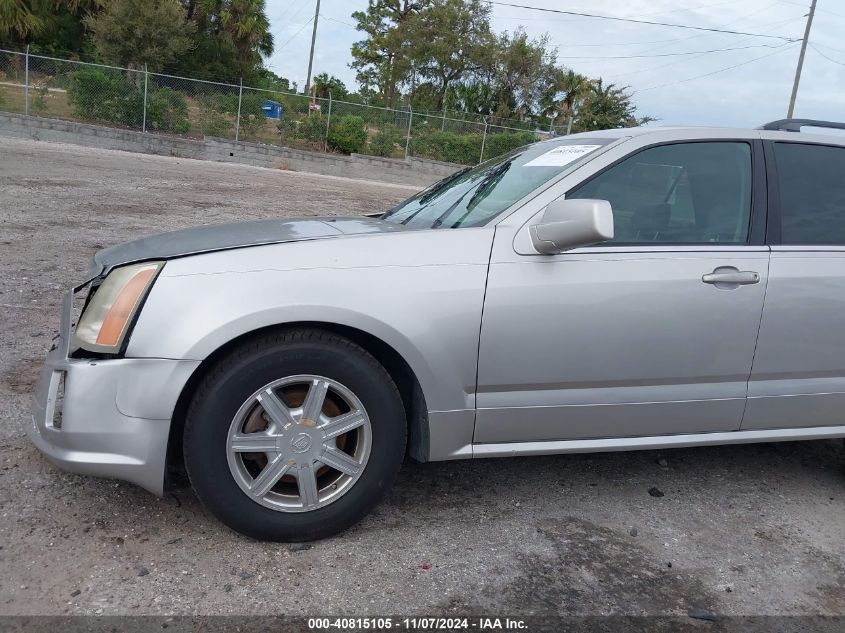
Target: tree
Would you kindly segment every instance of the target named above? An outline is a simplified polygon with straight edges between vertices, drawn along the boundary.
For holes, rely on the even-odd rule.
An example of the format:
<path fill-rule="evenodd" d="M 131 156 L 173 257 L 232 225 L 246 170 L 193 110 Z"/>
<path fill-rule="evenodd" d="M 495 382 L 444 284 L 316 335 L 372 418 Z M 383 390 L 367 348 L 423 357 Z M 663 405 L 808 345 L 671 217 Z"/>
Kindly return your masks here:
<path fill-rule="evenodd" d="M 12 40 L 25 40 L 43 31 L 45 24 L 46 5 L 51 3 L 37 0 L 30 2 L 25 2 L 21 0 L 1 0 L 0 5 L 0 38 Z"/>
<path fill-rule="evenodd" d="M 561 124 L 566 125 L 569 130 L 577 109 L 583 99 L 590 90 L 593 83 L 589 78 L 571 69 L 555 68 L 546 93 L 541 99 L 542 116 L 562 119 Z"/>
<path fill-rule="evenodd" d="M 0 40 L 22 47 L 32 45 L 34 50 L 64 54 L 68 52 L 79 53 L 84 45 L 84 27 L 82 21 L 86 15 L 93 14 L 100 10 L 105 0 L 0 0 Z"/>
<path fill-rule="evenodd" d="M 186 19 L 196 26 L 195 47 L 179 61 L 174 70 L 184 74 L 199 75 L 223 80 L 236 81 L 241 78 L 250 84 L 260 79 L 263 59 L 273 53 L 273 38 L 266 13 L 265 0 L 182 0 Z"/>
<path fill-rule="evenodd" d="M 447 92 L 444 104 L 445 109 L 481 115 L 490 115 L 495 111 L 497 103 L 497 96 L 494 87 L 491 83 L 473 79 L 467 82 L 461 82 L 452 84 Z"/>
<path fill-rule="evenodd" d="M 85 23 L 91 34 L 97 53 L 102 61 L 119 66 L 138 69 L 145 65 L 151 70 L 160 70 L 193 46 L 192 36 L 196 27 L 185 19 L 185 12 L 177 0 L 112 0 L 99 15 L 86 17 Z"/>
<path fill-rule="evenodd" d="M 409 31 L 409 39 L 413 46 L 412 60 L 415 70 L 431 84 L 434 101 L 433 106 L 436 110 L 443 110 L 445 98 L 451 84 L 479 70 L 494 43 L 494 39 L 490 27 L 491 6 L 480 0 L 434 0 L 432 4 L 420 13 L 419 18 Z"/>
<path fill-rule="evenodd" d="M 642 125 L 655 119 L 647 116 L 639 118 L 636 115 L 636 108 L 631 102 L 631 97 L 624 87 L 618 87 L 614 84 L 604 85 L 602 79 L 592 81 L 574 124 L 573 131 L 588 131 Z"/>
<path fill-rule="evenodd" d="M 503 33 L 498 37 L 496 54 L 492 56 L 492 62 L 488 71 L 497 91 L 497 100 L 496 115 L 500 117 L 509 117 L 516 116 L 524 120 L 536 110 L 543 95 L 548 93 L 550 84 L 554 73 L 554 61 L 557 55 L 557 49 L 549 48 L 549 37 L 547 33 L 538 39 L 529 39 L 527 33 L 520 27 L 511 34 Z"/>
<path fill-rule="evenodd" d="M 322 73 L 313 77 L 313 87 L 317 98 L 327 99 L 330 92 L 334 100 L 345 100 L 348 96 L 348 91 L 345 85 L 341 80 L 334 76 L 330 76 L 326 73 Z"/>
<path fill-rule="evenodd" d="M 356 11 L 351 16 L 357 21 L 356 28 L 366 34 L 367 38 L 352 45 L 353 62 L 349 65 L 357 71 L 357 79 L 366 93 L 374 88 L 383 96 L 385 107 L 393 107 L 399 96 L 400 86 L 410 79 L 413 69 L 410 36 L 414 31 L 421 12 L 432 4 L 433 0 L 369 0 L 366 11 Z"/>

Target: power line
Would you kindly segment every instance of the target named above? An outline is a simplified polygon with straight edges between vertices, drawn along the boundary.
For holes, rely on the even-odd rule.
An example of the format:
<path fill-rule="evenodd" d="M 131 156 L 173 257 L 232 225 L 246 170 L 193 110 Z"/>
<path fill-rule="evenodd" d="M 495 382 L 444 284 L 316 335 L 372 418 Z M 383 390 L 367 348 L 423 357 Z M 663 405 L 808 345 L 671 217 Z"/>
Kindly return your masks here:
<path fill-rule="evenodd" d="M 735 3 L 735 0 L 722 0 L 715 3 L 684 8 L 679 8 L 660 11 L 645 13 L 647 14 L 641 14 L 640 17 L 646 17 L 654 15 L 659 15 L 668 13 L 687 12 L 695 11 L 700 9 L 709 8 L 726 4 L 731 4 Z"/>
<path fill-rule="evenodd" d="M 357 30 L 358 28 L 357 26 L 347 22 L 325 15 L 321 13 L 320 16 L 321 18 L 332 21 L 337 23 L 342 24 Z"/>
<path fill-rule="evenodd" d="M 629 46 L 659 44 L 663 45 L 641 51 L 638 53 L 648 53 L 654 50 L 658 50 L 666 48 L 665 44 L 683 42 L 707 36 L 705 34 L 700 34 L 679 38 L 675 38 L 660 40 L 633 42 L 616 42 L 563 44 L 555 42 L 556 46 L 564 48 L 591 47 L 624 46 Z M 738 22 L 742 21 L 774 6 L 776 2 L 751 13 L 742 16 L 720 26 L 722 28 Z M 781 20 L 776 22 L 757 25 L 757 28 L 773 27 L 775 28 L 794 21 L 796 18 L 790 18 L 785 20 Z M 762 31 L 763 35 L 769 33 L 773 28 L 766 31 Z M 747 41 L 752 38 L 746 38 Z"/>
<path fill-rule="evenodd" d="M 743 50 L 754 48 L 778 48 L 784 44 L 776 45 L 760 44 L 762 45 L 752 45 L 713 49 L 701 51 L 693 51 L 666 53 L 646 55 L 627 55 L 605 56 L 558 56 L 558 59 L 579 59 L 596 60 L 619 59 L 654 58 L 681 56 L 688 55 L 701 55 L 728 51 Z"/>
<path fill-rule="evenodd" d="M 838 13 L 824 9 L 817 9 L 817 12 L 823 13 L 837 17 L 845 20 L 845 14 Z M 785 0 L 777 0 L 777 2 L 801 7 L 807 10 L 808 6 L 804 3 Z"/>
<path fill-rule="evenodd" d="M 286 21 L 293 22 L 303 11 L 307 7 L 311 5 L 306 1 L 300 5 L 298 9 L 286 16 Z M 292 8 L 295 5 L 291 5 Z"/>
<path fill-rule="evenodd" d="M 809 43 L 809 46 L 813 49 L 820 55 L 824 58 L 832 62 L 845 67 L 845 62 L 840 61 L 832 58 L 827 55 L 817 48 L 813 43 Z"/>
<path fill-rule="evenodd" d="M 715 28 L 721 29 L 725 29 L 746 20 L 775 6 L 778 3 L 774 2 L 763 7 L 735 18 L 727 22 L 716 25 Z M 767 24 L 755 25 L 754 28 L 756 32 L 767 35 L 772 33 L 778 26 L 793 22 L 795 18 L 789 18 L 789 19 Z M 644 54 L 664 49 L 667 45 L 660 45 L 644 50 L 637 51 L 638 54 Z M 679 40 L 686 41 L 708 36 L 708 33 L 698 33 Z M 740 42 L 744 43 L 754 38 L 743 38 Z"/>
<path fill-rule="evenodd" d="M 486 0 L 489 4 L 545 12 L 597 19 L 616 21 L 648 25 L 669 27 L 693 30 L 711 32 L 775 39 L 790 41 L 796 41 L 792 38 L 780 36 L 729 30 L 707 27 L 644 20 L 579 12 L 537 7 L 497 1 L 498 0 Z"/>
<path fill-rule="evenodd" d="M 815 46 L 820 46 L 823 48 L 836 52 L 845 54 L 845 50 L 832 47 L 825 44 L 823 44 L 816 42 L 818 43 L 811 44 Z"/>
<path fill-rule="evenodd" d="M 637 70 L 617 76 L 615 80 L 626 79 L 632 76 L 659 70 L 682 63 L 691 59 L 696 59 L 701 56 L 701 55 L 690 58 L 685 58 L 674 61 L 668 63 Z M 780 27 L 780 23 L 769 24 L 770 27 L 775 28 Z M 744 40 L 740 40 L 740 42 L 744 42 L 751 41 L 752 38 L 745 38 Z M 785 42 L 779 46 L 788 46 L 791 42 Z M 693 38 L 699 37 L 701 36 L 693 36 Z"/>
<path fill-rule="evenodd" d="M 286 46 L 302 32 L 314 19 L 314 17 L 310 17 L 308 21 L 301 26 L 299 30 L 298 30 L 282 45 L 275 48 L 274 52 L 277 52 L 282 49 Z"/>
<path fill-rule="evenodd" d="M 737 68 L 774 55 L 795 47 L 787 44 L 765 55 L 759 56 L 746 61 L 703 74 L 676 81 L 648 87 L 632 92 L 632 96 L 642 92 L 673 86 L 708 77 Z M 794 44 L 795 42 L 789 43 Z"/>
<path fill-rule="evenodd" d="M 305 4 L 301 4 L 296 11 L 292 11 L 296 5 L 302 1 L 300 0 L 291 0 L 291 3 L 281 11 L 281 13 L 275 19 L 282 21 L 283 19 L 288 20 L 295 17 L 304 8 Z"/>

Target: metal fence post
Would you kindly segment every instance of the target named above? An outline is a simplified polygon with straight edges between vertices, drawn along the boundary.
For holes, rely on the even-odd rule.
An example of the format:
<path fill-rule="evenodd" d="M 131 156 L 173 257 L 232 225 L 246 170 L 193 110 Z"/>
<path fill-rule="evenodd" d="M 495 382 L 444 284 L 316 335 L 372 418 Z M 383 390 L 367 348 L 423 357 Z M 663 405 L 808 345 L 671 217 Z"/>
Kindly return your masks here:
<path fill-rule="evenodd" d="M 408 107 L 409 119 L 408 123 L 406 140 L 405 155 L 406 161 L 409 157 L 410 147 L 412 121 L 413 115 L 412 107 L 409 103 Z"/>
<path fill-rule="evenodd" d="M 144 92 L 143 105 L 142 128 L 142 132 L 146 132 L 147 101 L 148 93 L 148 74 L 147 65 L 145 62 L 144 69 Z"/>
<path fill-rule="evenodd" d="M 25 57 L 25 115 L 28 115 L 29 105 L 29 45 L 27 45 Z"/>
<path fill-rule="evenodd" d="M 488 124 L 487 119 L 488 118 L 484 117 L 484 128 L 481 147 L 481 154 L 479 160 L 479 164 L 483 163 L 485 145 L 486 143 L 486 139 Z"/>
<path fill-rule="evenodd" d="M 324 146 L 324 152 L 328 152 L 328 137 L 330 129 L 330 125 L 332 110 L 332 94 L 329 90 L 329 103 L 328 108 L 326 130 L 326 134 Z"/>
<path fill-rule="evenodd" d="M 236 118 L 235 135 L 235 141 L 237 142 L 239 139 L 239 129 L 241 113 L 242 101 L 243 86 L 243 82 L 242 77 L 240 80 L 238 106 Z"/>

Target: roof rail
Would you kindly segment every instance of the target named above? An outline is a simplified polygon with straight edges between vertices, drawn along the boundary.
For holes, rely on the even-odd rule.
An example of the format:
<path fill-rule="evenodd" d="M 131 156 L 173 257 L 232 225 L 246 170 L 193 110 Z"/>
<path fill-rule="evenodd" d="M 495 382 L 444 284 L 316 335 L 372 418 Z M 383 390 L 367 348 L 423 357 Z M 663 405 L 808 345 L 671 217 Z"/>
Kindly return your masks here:
<path fill-rule="evenodd" d="M 796 119 L 782 119 L 767 123 L 759 127 L 760 130 L 772 130 L 792 132 L 801 132 L 801 128 L 805 126 L 845 130 L 845 123 L 808 119 Z"/>

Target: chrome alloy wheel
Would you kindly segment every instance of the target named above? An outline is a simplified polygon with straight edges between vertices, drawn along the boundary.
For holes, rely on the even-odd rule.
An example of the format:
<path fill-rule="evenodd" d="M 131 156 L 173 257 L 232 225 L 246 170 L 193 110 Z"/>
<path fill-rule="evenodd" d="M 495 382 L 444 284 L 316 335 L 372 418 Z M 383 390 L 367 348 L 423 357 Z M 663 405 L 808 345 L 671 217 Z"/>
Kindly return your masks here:
<path fill-rule="evenodd" d="M 241 490 L 257 503 L 275 510 L 286 512 L 306 512 L 325 506 L 337 500 L 353 486 L 365 469 L 370 454 L 372 435 L 370 420 L 360 400 L 345 386 L 328 378 L 312 375 L 296 375 L 269 383 L 254 393 L 239 409 L 230 426 L 227 439 L 227 458 L 230 471 Z"/>

